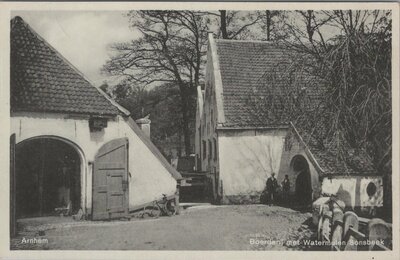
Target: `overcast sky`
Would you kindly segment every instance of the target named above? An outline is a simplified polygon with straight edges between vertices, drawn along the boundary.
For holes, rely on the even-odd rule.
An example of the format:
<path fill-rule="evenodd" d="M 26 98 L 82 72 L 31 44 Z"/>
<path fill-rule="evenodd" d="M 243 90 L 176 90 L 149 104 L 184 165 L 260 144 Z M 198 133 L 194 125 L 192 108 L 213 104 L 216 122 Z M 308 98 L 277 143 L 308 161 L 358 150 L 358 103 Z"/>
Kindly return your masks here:
<path fill-rule="evenodd" d="M 110 53 L 107 47 L 110 43 L 128 41 L 139 36 L 128 27 L 128 18 L 124 16 L 124 12 L 106 11 L 27 11 L 12 12 L 12 16 L 20 16 L 40 35 L 45 39 L 88 78 L 96 85 L 100 85 L 107 77 L 100 73 L 100 69 L 108 58 Z"/>

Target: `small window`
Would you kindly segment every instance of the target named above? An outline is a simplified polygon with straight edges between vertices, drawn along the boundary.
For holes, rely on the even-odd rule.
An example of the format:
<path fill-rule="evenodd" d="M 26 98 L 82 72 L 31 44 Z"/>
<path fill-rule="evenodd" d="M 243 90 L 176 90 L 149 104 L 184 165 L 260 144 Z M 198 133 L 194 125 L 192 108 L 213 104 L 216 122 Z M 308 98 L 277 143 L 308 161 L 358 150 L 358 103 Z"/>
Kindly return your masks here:
<path fill-rule="evenodd" d="M 214 145 L 214 160 L 217 160 L 217 143 L 216 138 L 213 139 Z"/>
<path fill-rule="evenodd" d="M 209 142 L 209 159 L 213 158 L 212 157 L 212 143 L 209 139 L 208 144 Z"/>
<path fill-rule="evenodd" d="M 202 141 L 203 147 L 203 160 L 206 158 L 207 154 L 206 140 L 205 142 L 204 140 Z"/>
<path fill-rule="evenodd" d="M 377 191 L 377 189 L 376 185 L 372 182 L 370 182 L 367 186 L 366 190 L 368 195 L 368 196 L 372 197 L 370 196 L 374 196 Z"/>
<path fill-rule="evenodd" d="M 211 126 L 214 126 L 214 122 L 213 109 L 211 109 L 211 117 L 210 115 L 211 121 Z"/>

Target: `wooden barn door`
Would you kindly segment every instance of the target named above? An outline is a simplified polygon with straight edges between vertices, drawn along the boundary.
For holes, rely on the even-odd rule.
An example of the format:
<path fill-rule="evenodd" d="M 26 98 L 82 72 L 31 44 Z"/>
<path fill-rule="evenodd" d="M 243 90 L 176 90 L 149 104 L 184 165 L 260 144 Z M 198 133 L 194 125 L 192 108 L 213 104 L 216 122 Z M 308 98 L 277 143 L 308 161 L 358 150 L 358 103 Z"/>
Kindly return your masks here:
<path fill-rule="evenodd" d="M 99 150 L 95 158 L 93 176 L 93 183 L 92 220 L 102 220 L 116 218 L 120 218 L 128 215 L 129 198 L 128 177 L 128 138 L 119 138 L 111 141 L 103 145 Z"/>

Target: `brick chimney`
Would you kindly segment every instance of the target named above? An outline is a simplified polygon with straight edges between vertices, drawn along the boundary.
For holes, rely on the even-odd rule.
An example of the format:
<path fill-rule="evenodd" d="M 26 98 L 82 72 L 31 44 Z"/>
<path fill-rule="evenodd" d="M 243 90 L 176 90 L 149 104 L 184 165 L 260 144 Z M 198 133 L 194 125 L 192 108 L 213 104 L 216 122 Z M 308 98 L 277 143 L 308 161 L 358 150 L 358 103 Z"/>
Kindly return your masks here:
<path fill-rule="evenodd" d="M 146 116 L 146 117 L 139 119 L 136 120 L 136 122 L 141 129 L 144 133 L 144 134 L 150 138 L 150 128 L 151 120 L 149 119 L 149 115 Z"/>

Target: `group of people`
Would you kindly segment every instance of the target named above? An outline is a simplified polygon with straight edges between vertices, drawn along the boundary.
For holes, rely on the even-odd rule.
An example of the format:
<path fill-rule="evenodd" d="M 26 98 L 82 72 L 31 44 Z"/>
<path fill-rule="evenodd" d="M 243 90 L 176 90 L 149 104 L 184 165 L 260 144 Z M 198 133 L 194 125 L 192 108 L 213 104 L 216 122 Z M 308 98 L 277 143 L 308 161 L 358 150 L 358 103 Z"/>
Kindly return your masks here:
<path fill-rule="evenodd" d="M 261 203 L 271 205 L 273 205 L 277 203 L 277 197 L 279 185 L 277 180 L 275 177 L 275 173 L 272 173 L 270 177 L 267 179 L 266 184 L 265 190 L 263 192 L 260 199 Z M 287 203 L 288 201 L 289 194 L 290 188 L 290 182 L 287 174 L 281 184 L 282 190 L 282 198 L 283 202 Z"/>

